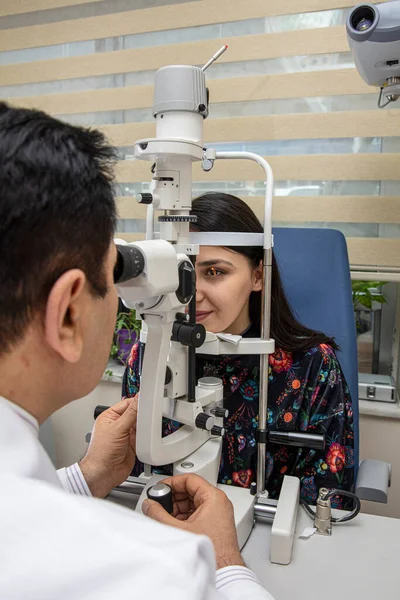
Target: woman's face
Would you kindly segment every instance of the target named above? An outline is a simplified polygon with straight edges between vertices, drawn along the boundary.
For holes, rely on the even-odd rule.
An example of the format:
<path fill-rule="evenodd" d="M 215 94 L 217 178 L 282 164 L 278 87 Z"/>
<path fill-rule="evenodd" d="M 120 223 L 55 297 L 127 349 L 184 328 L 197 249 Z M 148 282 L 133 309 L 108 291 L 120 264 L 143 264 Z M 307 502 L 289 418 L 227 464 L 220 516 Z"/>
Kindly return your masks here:
<path fill-rule="evenodd" d="M 251 292 L 262 290 L 262 277 L 261 268 L 253 268 L 247 258 L 242 254 L 216 246 L 201 246 L 199 254 L 196 258 L 197 291 L 196 296 L 196 321 L 204 325 L 207 330 L 216 333 L 224 332 L 234 334 L 240 334 L 250 325 L 249 310 L 249 299 Z"/>

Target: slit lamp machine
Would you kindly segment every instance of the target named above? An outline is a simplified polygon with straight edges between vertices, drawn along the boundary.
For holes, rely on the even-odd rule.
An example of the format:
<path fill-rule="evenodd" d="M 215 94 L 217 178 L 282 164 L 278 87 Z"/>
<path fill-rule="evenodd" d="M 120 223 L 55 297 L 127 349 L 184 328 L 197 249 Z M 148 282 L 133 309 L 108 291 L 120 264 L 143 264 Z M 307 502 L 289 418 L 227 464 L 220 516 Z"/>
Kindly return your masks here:
<path fill-rule="evenodd" d="M 271 278 L 273 238 L 271 228 L 273 185 L 273 171 L 264 157 L 248 152 L 218 152 L 203 145 L 203 123 L 209 112 L 209 97 L 204 72 L 228 48 L 224 45 L 203 68 L 180 65 L 163 67 L 156 73 L 153 112 L 156 122 L 156 138 L 136 141 L 134 159 L 147 161 L 151 164 L 152 180 L 150 192 L 138 194 L 137 201 L 147 205 L 146 241 L 132 243 L 116 240 L 118 255 L 115 278 L 118 293 L 126 307 L 134 309 L 142 320 L 141 340 L 145 348 L 141 370 L 137 431 L 137 456 L 146 466 L 140 479 L 145 485 L 136 510 L 151 490 L 150 497 L 157 499 L 167 507 L 171 503 L 170 494 L 160 482 L 161 475 L 152 475 L 151 466 L 173 464 L 173 475 L 193 472 L 217 485 L 224 427 L 223 421 L 229 411 L 223 406 L 223 381 L 214 377 L 195 378 L 196 351 L 210 355 L 237 354 L 260 354 L 260 408 L 259 413 L 257 483 L 248 489 L 218 484 L 233 502 L 239 542 L 243 547 L 251 531 L 255 517 L 274 518 L 271 557 L 274 562 L 289 563 L 299 501 L 299 479 L 285 476 L 280 502 L 270 502 L 265 487 L 266 457 L 266 442 L 313 448 L 324 448 L 323 435 L 289 432 L 272 432 L 267 428 L 268 374 L 268 356 L 274 352 L 274 340 L 270 338 Z M 258 245 L 264 247 L 261 337 L 252 339 L 206 332 L 203 326 L 195 322 L 195 270 L 189 257 L 198 254 L 201 245 L 238 246 Z M 193 233 L 189 226 L 197 220 L 192 213 L 192 164 L 199 161 L 204 171 L 210 171 L 217 160 L 254 160 L 264 172 L 266 182 L 264 234 L 236 233 Z M 163 416 L 178 422 L 182 426 L 170 435 L 162 437 L 161 425 Z M 154 219 L 157 212 L 160 233 L 157 240 L 154 231 Z"/>

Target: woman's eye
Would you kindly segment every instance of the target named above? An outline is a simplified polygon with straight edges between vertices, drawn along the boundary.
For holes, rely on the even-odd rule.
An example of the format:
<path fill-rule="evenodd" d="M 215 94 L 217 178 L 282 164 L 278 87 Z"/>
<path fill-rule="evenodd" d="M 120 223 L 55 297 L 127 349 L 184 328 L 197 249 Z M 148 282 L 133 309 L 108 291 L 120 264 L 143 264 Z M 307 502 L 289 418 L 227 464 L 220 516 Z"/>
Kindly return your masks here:
<path fill-rule="evenodd" d="M 214 267 L 210 267 L 206 272 L 206 276 L 212 277 L 216 277 L 224 274 L 224 272 L 219 269 L 218 269 Z"/>

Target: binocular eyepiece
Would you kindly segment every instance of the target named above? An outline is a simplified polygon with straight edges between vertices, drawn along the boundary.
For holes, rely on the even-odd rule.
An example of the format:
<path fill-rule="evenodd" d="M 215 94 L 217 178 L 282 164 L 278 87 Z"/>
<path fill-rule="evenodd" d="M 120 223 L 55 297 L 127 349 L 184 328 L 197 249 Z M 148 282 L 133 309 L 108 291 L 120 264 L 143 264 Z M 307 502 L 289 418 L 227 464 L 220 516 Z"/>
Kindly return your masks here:
<path fill-rule="evenodd" d="M 144 256 L 139 248 L 127 245 L 116 245 L 117 253 L 117 261 L 114 270 L 114 284 L 120 284 L 137 277 L 142 274 L 145 266 L 145 261 Z"/>

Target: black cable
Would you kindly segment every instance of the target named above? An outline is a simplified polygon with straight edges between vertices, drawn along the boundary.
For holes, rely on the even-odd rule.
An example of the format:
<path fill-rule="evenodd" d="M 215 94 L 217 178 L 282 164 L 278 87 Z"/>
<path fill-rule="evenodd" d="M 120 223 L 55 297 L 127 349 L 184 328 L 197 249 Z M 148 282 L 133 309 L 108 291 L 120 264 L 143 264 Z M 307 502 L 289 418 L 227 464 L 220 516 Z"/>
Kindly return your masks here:
<path fill-rule="evenodd" d="M 327 500 L 332 497 L 338 495 L 347 497 L 352 498 L 355 504 L 355 508 L 351 511 L 347 513 L 343 516 L 339 518 L 331 517 L 331 522 L 335 524 L 347 522 L 354 519 L 359 513 L 361 509 L 361 504 L 360 500 L 354 493 L 343 490 L 334 489 L 328 492 L 325 496 L 320 499 Z M 313 511 L 307 502 L 303 500 L 300 500 L 300 503 L 305 509 L 312 518 L 315 518 L 315 511 Z"/>
<path fill-rule="evenodd" d="M 332 517 L 331 520 L 333 523 L 337 523 L 346 522 L 351 520 L 355 518 L 359 513 L 361 509 L 361 504 L 360 500 L 354 493 L 344 490 L 335 489 L 328 492 L 321 500 L 326 500 L 330 498 L 335 495 L 339 495 L 347 497 L 352 498 L 355 504 L 355 508 L 351 511 L 345 514 L 343 517 L 337 518 Z"/>
<path fill-rule="evenodd" d="M 314 519 L 316 513 L 310 507 L 310 506 L 305 500 L 301 499 L 300 502 L 300 503 L 312 518 Z"/>

